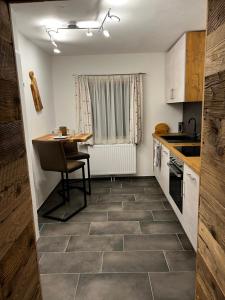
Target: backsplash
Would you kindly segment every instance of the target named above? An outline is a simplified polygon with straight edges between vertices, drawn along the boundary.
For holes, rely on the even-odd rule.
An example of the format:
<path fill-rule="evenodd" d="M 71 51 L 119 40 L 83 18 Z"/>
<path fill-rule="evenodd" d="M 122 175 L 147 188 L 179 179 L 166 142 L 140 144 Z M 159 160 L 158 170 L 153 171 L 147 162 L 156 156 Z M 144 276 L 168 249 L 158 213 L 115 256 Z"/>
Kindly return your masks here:
<path fill-rule="evenodd" d="M 202 103 L 200 102 L 192 103 L 188 102 L 190 103 L 184 103 L 183 106 L 183 117 L 184 127 L 184 131 L 190 134 L 194 133 L 193 132 L 194 124 L 192 121 L 190 125 L 188 125 L 188 120 L 193 117 L 196 119 L 197 123 L 197 133 L 200 133 L 201 131 L 202 112 Z"/>

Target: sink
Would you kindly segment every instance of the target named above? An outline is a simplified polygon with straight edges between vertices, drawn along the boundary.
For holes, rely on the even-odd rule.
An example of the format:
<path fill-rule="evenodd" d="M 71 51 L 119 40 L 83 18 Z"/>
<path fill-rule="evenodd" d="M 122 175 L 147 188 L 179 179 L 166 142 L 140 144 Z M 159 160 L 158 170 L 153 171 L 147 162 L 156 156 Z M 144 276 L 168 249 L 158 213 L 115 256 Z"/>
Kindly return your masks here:
<path fill-rule="evenodd" d="M 201 148 L 200 146 L 179 146 L 175 147 L 175 149 L 182 153 L 184 156 L 191 157 L 198 157 L 200 156 Z"/>
<path fill-rule="evenodd" d="M 189 143 L 200 142 L 200 140 L 199 140 L 187 135 L 170 135 L 166 136 L 159 136 L 164 139 L 169 143 Z"/>

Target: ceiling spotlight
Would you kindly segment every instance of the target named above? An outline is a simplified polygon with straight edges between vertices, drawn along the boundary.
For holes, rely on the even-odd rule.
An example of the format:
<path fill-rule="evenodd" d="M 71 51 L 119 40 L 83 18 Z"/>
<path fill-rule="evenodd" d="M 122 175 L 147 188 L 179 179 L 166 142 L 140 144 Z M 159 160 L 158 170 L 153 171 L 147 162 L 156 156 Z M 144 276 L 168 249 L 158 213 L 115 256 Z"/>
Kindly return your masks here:
<path fill-rule="evenodd" d="M 120 18 L 118 16 L 114 15 L 109 15 L 109 18 L 113 21 L 118 23 L 119 21 L 120 23 Z"/>
<path fill-rule="evenodd" d="M 93 36 L 93 32 L 92 31 L 91 32 L 89 28 L 87 32 L 86 33 L 86 34 L 88 37 L 92 37 Z"/>
<path fill-rule="evenodd" d="M 103 30 L 103 35 L 107 38 L 111 37 L 110 36 L 110 34 L 108 30 Z"/>
<path fill-rule="evenodd" d="M 58 54 L 62 52 L 57 48 L 54 48 L 53 52 L 54 50 L 54 53 Z"/>
<path fill-rule="evenodd" d="M 57 48 L 57 45 L 55 41 L 53 40 L 51 40 L 52 45 L 56 48 Z"/>

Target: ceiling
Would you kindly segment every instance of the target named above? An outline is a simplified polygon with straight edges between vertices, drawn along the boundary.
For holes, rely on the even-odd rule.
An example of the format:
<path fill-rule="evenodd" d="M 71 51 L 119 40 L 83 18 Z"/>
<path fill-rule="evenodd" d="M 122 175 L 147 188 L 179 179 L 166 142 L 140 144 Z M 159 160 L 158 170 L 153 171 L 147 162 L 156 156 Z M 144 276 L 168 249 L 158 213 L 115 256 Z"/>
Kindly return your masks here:
<path fill-rule="evenodd" d="M 63 30 L 54 36 L 61 51 L 61 55 L 77 55 L 100 54 L 127 53 L 136 53 L 166 51 L 185 31 L 206 29 L 206 18 L 207 0 L 119 0 L 70 0 L 68 1 L 60 1 L 18 4 L 12 4 L 13 15 L 15 19 L 18 29 L 27 37 L 50 54 L 53 54 L 53 49 L 43 25 L 49 20 L 62 23 L 72 21 L 82 21 L 97 20 L 101 22 L 108 9 L 112 7 L 112 13 L 118 15 L 121 19 L 120 23 L 107 22 L 105 28 L 110 31 L 111 37 L 107 39 L 100 33 L 96 32 L 92 38 L 86 36 L 85 31 L 79 30 Z"/>

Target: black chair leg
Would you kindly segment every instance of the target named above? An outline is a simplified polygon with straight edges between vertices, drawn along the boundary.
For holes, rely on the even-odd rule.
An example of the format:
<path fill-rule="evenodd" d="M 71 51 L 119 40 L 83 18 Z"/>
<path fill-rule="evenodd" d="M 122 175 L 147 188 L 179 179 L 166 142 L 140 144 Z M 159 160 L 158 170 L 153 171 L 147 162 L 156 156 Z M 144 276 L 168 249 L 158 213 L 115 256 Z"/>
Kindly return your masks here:
<path fill-rule="evenodd" d="M 70 188 L 69 183 L 68 172 L 66 172 L 66 184 L 67 198 L 68 203 L 70 200 Z"/>
<path fill-rule="evenodd" d="M 65 183 L 64 174 L 65 173 L 61 172 L 61 177 L 62 191 L 62 195 L 64 202 L 66 202 L 66 198 Z"/>
<path fill-rule="evenodd" d="M 63 190 L 61 194 L 63 194 L 63 202 L 54 207 L 48 211 L 42 216 L 50 219 L 59 221 L 64 222 L 68 221 L 71 218 L 82 210 L 87 206 L 86 188 L 85 169 L 83 165 L 82 168 L 82 176 L 83 188 L 82 188 L 84 195 L 84 205 L 78 209 L 67 216 L 63 218 L 51 216 L 50 213 L 51 213 L 58 209 L 59 207 L 64 206 L 65 206 L 65 202 L 66 200 L 69 201 L 70 199 L 70 192 L 71 186 L 70 188 L 69 182 L 68 173 L 66 173 L 66 178 L 65 180 L 64 175 L 65 174 L 61 173 L 62 180 L 62 184 Z M 71 188 L 76 188 L 81 189 L 78 187 L 73 187 Z"/>
<path fill-rule="evenodd" d="M 90 168 L 90 162 L 88 157 L 87 162 L 88 176 L 88 183 L 89 187 L 88 194 L 91 195 L 91 183 Z"/>
<path fill-rule="evenodd" d="M 83 165 L 82 170 L 82 177 L 83 185 L 84 199 L 84 207 L 88 206 L 87 205 L 86 190 L 86 185 L 85 174 L 85 170 Z"/>

